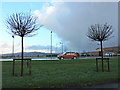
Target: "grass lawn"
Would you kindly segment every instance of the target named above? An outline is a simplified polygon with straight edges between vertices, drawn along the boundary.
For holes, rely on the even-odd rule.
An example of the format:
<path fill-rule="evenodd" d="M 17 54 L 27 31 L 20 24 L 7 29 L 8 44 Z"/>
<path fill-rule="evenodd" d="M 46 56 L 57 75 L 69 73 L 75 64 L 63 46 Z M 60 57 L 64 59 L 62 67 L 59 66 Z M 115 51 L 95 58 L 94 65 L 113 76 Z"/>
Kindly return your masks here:
<path fill-rule="evenodd" d="M 16 61 L 15 64 L 15 75 L 13 78 L 12 73 L 12 62 L 8 61 L 10 62 L 4 61 L 6 62 L 2 62 L 2 88 L 59 88 L 76 87 L 80 87 L 87 86 L 95 84 L 111 82 L 117 82 L 118 80 L 118 59 L 110 59 L 110 72 L 107 72 L 107 64 L 104 64 L 105 72 L 102 72 L 101 65 L 100 63 L 99 66 L 99 72 L 96 72 L 96 60 L 94 59 L 79 59 L 75 60 L 56 60 L 36 61 L 32 61 L 32 76 L 28 75 L 29 71 L 29 68 L 28 70 L 25 60 L 24 63 L 24 73 L 23 77 L 20 76 L 21 68 L 21 63 L 20 61 Z M 99 63 L 101 61 L 100 59 Z"/>

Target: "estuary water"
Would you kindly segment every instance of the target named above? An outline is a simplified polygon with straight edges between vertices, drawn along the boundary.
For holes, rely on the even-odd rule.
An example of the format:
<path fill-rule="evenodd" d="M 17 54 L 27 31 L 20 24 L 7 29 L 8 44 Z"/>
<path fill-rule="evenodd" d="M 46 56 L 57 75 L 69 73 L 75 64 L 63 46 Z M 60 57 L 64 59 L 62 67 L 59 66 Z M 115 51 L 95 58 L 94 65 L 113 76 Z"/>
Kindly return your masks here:
<path fill-rule="evenodd" d="M 31 60 L 51 60 L 51 59 L 52 58 L 34 58 Z M 0 61 L 13 61 L 13 59 L 0 59 Z M 54 58 L 53 57 L 52 60 L 59 60 L 60 59 Z"/>
<path fill-rule="evenodd" d="M 93 59 L 100 58 L 102 57 L 80 57 L 77 59 Z M 51 58 L 34 58 L 31 60 L 51 60 Z M 13 61 L 13 59 L 0 59 L 0 61 Z M 60 60 L 56 57 L 52 57 L 52 60 Z M 120 57 L 103 57 L 106 58 L 119 58 L 120 60 Z M 69 60 L 71 60 L 70 58 Z M 68 59 L 67 58 L 67 60 L 68 60 Z"/>

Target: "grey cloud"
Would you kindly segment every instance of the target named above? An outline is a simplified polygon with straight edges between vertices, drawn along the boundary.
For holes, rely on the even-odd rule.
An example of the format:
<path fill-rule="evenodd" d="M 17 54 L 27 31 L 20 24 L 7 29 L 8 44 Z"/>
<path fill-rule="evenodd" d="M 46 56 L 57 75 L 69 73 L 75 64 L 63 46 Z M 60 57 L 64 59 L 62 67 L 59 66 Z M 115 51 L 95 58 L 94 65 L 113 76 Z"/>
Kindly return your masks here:
<path fill-rule="evenodd" d="M 56 33 L 57 33 L 59 37 L 66 41 L 69 41 L 68 47 L 71 47 L 73 51 L 74 50 L 78 51 L 86 50 L 91 51 L 89 50 L 94 50 L 99 47 L 97 44 L 97 42 L 93 42 L 89 39 L 88 39 L 86 35 L 87 35 L 88 29 L 89 26 L 95 24 L 104 24 L 107 22 L 108 24 L 113 26 L 114 33 L 113 34 L 114 37 L 109 40 L 105 42 L 104 43 L 104 47 L 115 46 L 119 45 L 118 44 L 118 8 L 117 3 L 113 2 L 77 2 L 65 2 L 67 3 L 63 3 L 56 5 L 55 6 L 56 9 L 55 10 L 52 14 L 48 15 L 44 22 L 44 26 L 49 29 L 51 30 L 51 29 Z"/>

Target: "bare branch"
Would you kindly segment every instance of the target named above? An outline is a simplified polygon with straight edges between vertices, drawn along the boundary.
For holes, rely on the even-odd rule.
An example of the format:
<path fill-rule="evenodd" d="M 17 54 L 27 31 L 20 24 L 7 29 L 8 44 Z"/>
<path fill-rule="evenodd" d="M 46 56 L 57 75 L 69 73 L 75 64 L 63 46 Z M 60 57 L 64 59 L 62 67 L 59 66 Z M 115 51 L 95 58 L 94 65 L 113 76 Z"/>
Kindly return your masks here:
<path fill-rule="evenodd" d="M 10 15 L 6 21 L 7 23 L 7 27 L 9 30 L 9 32 L 13 33 L 15 35 L 22 36 L 20 37 L 29 36 L 28 34 L 32 33 L 38 30 L 41 26 L 36 22 L 37 20 L 37 18 L 35 17 L 31 17 L 33 16 L 29 13 L 25 14 L 26 13 L 12 13 L 14 14 Z"/>
<path fill-rule="evenodd" d="M 91 25 L 89 29 L 88 27 L 88 33 L 87 37 L 95 41 L 103 41 L 108 40 L 110 35 L 113 33 L 112 26 L 108 25 L 107 24 L 106 22 L 103 26 L 98 24 L 92 25 Z"/>

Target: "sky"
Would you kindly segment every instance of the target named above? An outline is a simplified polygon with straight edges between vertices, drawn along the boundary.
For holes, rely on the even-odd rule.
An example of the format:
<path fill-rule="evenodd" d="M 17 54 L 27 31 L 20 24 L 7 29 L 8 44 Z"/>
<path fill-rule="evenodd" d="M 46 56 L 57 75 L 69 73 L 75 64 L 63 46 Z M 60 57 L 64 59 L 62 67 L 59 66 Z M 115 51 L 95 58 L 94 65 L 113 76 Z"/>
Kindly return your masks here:
<path fill-rule="evenodd" d="M 40 52 L 50 52 L 51 38 L 51 31 L 53 32 L 52 35 L 52 40 L 53 52 L 61 52 L 61 46 L 60 42 L 64 43 L 64 48 L 68 51 L 82 52 L 83 51 L 95 51 L 97 47 L 98 48 L 100 47 L 99 43 L 94 41 L 92 41 L 86 36 L 88 31 L 88 27 L 90 27 L 90 25 L 99 24 L 103 25 L 103 24 L 107 23 L 112 26 L 112 28 L 114 31 L 112 35 L 113 37 L 111 38 L 107 41 L 103 42 L 103 47 L 108 47 L 117 46 L 118 44 L 118 3 L 116 2 L 63 2 L 52 2 L 54 1 L 48 2 L 35 2 L 31 1 L 33 2 L 2 2 L 0 6 L 1 7 L 0 12 L 1 12 L 0 17 L 1 17 L 0 24 L 0 43 L 0 49 L 1 53 L 0 54 L 7 53 L 11 53 L 12 51 L 13 40 L 12 36 L 8 33 L 6 32 L 7 30 L 5 23 L 5 21 L 9 15 L 10 15 L 17 12 L 29 12 L 31 9 L 31 14 L 37 16 L 38 18 L 38 22 L 44 26 L 39 29 L 34 37 L 25 37 L 24 40 L 24 51 L 27 52 L 35 52 L 33 51 Z M 21 50 L 21 39 L 19 36 L 15 36 L 14 41 L 15 48 L 15 52 L 20 52 Z M 56 49 L 57 46 L 57 51 Z"/>

